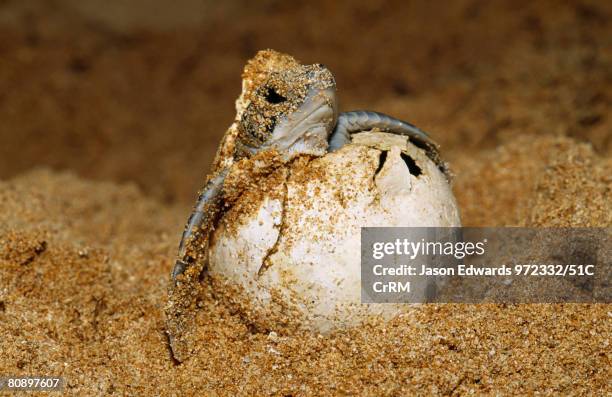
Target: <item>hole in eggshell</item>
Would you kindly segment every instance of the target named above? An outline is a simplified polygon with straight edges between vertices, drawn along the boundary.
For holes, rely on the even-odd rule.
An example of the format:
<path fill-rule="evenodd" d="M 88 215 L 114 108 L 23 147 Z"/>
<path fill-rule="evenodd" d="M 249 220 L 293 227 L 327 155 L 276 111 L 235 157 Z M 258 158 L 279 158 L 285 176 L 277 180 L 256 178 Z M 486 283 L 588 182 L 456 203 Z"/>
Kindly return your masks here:
<path fill-rule="evenodd" d="M 375 175 L 379 175 L 378 174 L 382 169 L 385 163 L 387 156 L 387 151 L 381 151 L 379 155 L 379 161 L 378 166 L 375 172 Z"/>
<path fill-rule="evenodd" d="M 413 176 L 417 177 L 422 174 L 422 169 L 418 166 L 413 158 L 406 154 L 402 152 L 401 151 L 400 155 L 402 159 L 408 167 L 410 174 L 415 175 Z"/>

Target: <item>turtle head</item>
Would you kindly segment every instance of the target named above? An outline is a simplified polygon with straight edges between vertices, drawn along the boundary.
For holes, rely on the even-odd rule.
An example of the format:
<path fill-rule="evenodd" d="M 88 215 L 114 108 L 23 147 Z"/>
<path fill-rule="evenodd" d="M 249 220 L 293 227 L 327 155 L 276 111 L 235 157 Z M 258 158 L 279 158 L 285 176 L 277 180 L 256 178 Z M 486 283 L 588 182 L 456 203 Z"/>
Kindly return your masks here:
<path fill-rule="evenodd" d="M 330 71 L 324 65 L 301 65 L 290 56 L 282 64 L 258 76 L 247 98 L 247 104 L 238 121 L 238 131 L 237 147 L 243 156 L 249 156 L 264 150 L 276 149 L 286 162 L 299 154 L 321 156 L 327 152 L 329 137 L 337 121 L 337 105 L 335 81 Z"/>

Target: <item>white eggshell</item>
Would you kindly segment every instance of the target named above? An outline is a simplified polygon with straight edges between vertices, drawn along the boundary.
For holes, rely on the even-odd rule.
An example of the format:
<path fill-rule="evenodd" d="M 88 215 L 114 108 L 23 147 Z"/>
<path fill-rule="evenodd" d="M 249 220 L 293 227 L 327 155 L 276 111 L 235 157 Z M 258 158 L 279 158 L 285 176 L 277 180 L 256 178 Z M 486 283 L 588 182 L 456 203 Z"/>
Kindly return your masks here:
<path fill-rule="evenodd" d="M 227 227 L 222 221 L 214 233 L 209 250 L 209 273 L 241 287 L 252 307 L 245 316 L 268 316 L 272 291 L 300 314 L 299 326 L 321 332 L 339 327 L 356 325 L 371 315 L 390 316 L 409 309 L 409 305 L 378 304 L 361 304 L 360 265 L 360 228 L 366 226 L 460 226 L 459 211 L 446 177 L 422 150 L 409 143 L 405 137 L 379 132 L 366 132 L 354 136 L 353 143 L 299 167 L 291 166 L 283 185 L 275 189 L 284 191 L 281 196 L 261 194 L 263 198 L 254 211 L 241 213 L 237 226 Z M 401 153 L 409 156 L 420 170 L 418 177 L 411 173 Z M 252 200 L 252 196 L 244 195 L 244 200 Z"/>

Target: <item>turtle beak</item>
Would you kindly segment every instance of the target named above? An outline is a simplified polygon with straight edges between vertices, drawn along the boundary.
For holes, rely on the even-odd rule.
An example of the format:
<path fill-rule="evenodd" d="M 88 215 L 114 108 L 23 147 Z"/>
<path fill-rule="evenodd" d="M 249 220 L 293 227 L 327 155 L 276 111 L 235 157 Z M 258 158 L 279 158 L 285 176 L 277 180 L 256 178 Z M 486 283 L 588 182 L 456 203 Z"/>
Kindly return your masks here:
<path fill-rule="evenodd" d="M 337 120 L 337 111 L 335 87 L 325 89 L 311 88 L 300 108 L 280 121 L 273 131 L 270 147 L 276 149 L 283 154 L 283 158 L 286 162 L 300 154 L 308 154 L 316 156 L 322 156 L 327 152 L 329 136 Z"/>

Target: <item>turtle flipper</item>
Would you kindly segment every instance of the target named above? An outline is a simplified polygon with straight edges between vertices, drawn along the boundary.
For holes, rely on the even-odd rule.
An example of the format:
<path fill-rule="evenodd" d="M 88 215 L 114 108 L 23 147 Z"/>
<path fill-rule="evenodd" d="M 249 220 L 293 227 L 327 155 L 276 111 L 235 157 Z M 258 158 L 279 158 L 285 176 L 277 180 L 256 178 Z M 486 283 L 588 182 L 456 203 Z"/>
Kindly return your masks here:
<path fill-rule="evenodd" d="M 328 150 L 332 152 L 337 150 L 346 144 L 351 142 L 350 134 L 377 129 L 387 132 L 400 135 L 407 136 L 414 145 L 425 150 L 429 158 L 437 164 L 442 171 L 446 173 L 446 166 L 440 158 L 437 145 L 426 133 L 410 123 L 397 119 L 382 113 L 371 111 L 352 111 L 339 114 L 338 120 L 335 128 L 330 137 Z"/>
<path fill-rule="evenodd" d="M 228 172 L 226 168 L 210 179 L 200 194 L 183 232 L 179 247 L 178 258 L 172 273 L 172 278 L 176 286 L 177 277 L 184 273 L 189 264 L 193 262 L 194 258 L 190 253 L 189 246 L 196 236 L 200 235 L 207 239 L 209 237 L 204 235 L 210 233 L 210 227 L 212 222 L 219 212 L 222 189 L 223 183 Z"/>
<path fill-rule="evenodd" d="M 193 307 L 200 290 L 200 276 L 205 270 L 208 253 L 209 238 L 215 221 L 221 213 L 223 184 L 229 170 L 225 169 L 210 178 L 199 197 L 183 232 L 179 248 L 178 257 L 172 272 L 172 279 L 168 294 L 168 300 L 166 309 L 167 331 L 172 352 L 176 360 L 182 361 L 188 356 L 188 348 L 187 337 L 193 327 L 194 317 Z"/>

